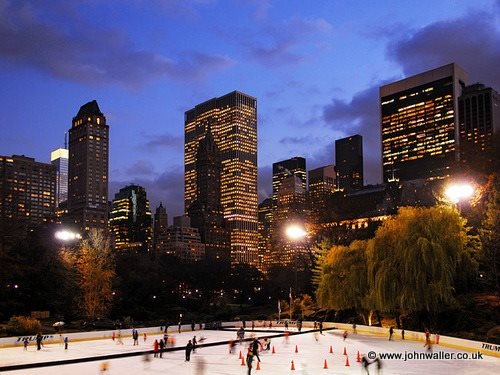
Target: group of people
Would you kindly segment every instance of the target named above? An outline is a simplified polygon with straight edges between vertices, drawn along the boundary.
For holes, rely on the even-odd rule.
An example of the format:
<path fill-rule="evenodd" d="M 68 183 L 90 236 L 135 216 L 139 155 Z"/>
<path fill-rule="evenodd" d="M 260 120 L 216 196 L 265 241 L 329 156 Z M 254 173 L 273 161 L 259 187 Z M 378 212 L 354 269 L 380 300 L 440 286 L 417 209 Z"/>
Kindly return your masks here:
<path fill-rule="evenodd" d="M 39 333 L 38 333 L 35 338 L 37 350 L 41 350 L 43 346 L 43 336 Z M 64 345 L 64 349 L 67 350 L 68 348 L 69 340 L 68 336 L 63 337 L 60 333 L 59 338 L 60 336 L 60 343 Z M 29 342 L 29 340 L 26 336 L 23 341 L 23 350 L 26 351 L 28 350 Z"/>

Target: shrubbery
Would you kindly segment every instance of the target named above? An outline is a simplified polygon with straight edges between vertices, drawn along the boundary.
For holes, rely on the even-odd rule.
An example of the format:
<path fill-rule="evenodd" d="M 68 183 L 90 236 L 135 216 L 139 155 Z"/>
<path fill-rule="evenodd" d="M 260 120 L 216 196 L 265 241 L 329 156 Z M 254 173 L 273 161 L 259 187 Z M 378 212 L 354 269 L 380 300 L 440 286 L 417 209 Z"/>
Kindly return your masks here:
<path fill-rule="evenodd" d="M 6 330 L 9 335 L 32 335 L 38 333 L 41 329 L 41 325 L 40 321 L 34 318 L 23 316 L 14 316 L 10 318 L 7 324 Z"/>

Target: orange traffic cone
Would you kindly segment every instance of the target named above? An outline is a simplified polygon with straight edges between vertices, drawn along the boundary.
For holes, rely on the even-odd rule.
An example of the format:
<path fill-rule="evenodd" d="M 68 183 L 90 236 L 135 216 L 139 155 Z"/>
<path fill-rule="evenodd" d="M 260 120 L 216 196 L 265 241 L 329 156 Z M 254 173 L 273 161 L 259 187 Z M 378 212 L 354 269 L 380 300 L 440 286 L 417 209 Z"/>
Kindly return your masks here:
<path fill-rule="evenodd" d="M 359 351 L 357 351 L 357 357 L 356 361 L 359 362 L 361 362 L 361 359 Z"/>
<path fill-rule="evenodd" d="M 346 361 L 345 366 L 350 366 L 348 357 L 346 355 Z"/>
<path fill-rule="evenodd" d="M 277 353 L 275 352 L 275 348 L 273 344 L 272 349 L 272 354 L 273 354 Z"/>
<path fill-rule="evenodd" d="M 298 353 L 298 346 L 296 345 L 295 349 L 295 353 Z"/>
<path fill-rule="evenodd" d="M 327 361 L 325 358 L 324 362 L 324 366 L 323 369 L 328 369 Z"/>
<path fill-rule="evenodd" d="M 330 349 L 331 350 L 328 352 L 333 354 L 333 350 L 331 345 L 330 344 Z"/>
<path fill-rule="evenodd" d="M 294 362 L 292 359 L 291 364 L 291 370 L 295 370 Z"/>
<path fill-rule="evenodd" d="M 260 361 L 257 361 L 256 371 L 257 370 L 261 370 L 260 365 Z"/>
<path fill-rule="evenodd" d="M 245 366 L 245 360 L 242 356 L 241 361 L 241 366 Z"/>
<path fill-rule="evenodd" d="M 242 359 L 242 353 L 240 350 L 239 355 L 239 359 Z"/>
<path fill-rule="evenodd" d="M 345 346 L 344 349 L 343 355 L 347 355 L 346 348 Z"/>

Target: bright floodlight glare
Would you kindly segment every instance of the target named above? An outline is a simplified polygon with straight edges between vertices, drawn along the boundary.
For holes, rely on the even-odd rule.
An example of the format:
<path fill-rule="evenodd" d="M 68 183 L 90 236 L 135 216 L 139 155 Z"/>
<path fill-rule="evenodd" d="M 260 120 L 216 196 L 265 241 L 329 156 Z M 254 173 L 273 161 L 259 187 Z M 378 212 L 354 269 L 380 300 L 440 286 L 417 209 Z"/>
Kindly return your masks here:
<path fill-rule="evenodd" d="M 286 228 L 286 234 L 290 239 L 294 240 L 299 239 L 303 237 L 307 234 L 304 228 L 298 225 L 292 225 Z"/>
<path fill-rule="evenodd" d="M 474 192 L 474 188 L 469 184 L 464 183 L 462 184 L 455 184 L 448 186 L 445 192 L 446 195 L 449 200 L 454 203 L 458 203 L 461 200 L 466 199 L 472 196 Z"/>
<path fill-rule="evenodd" d="M 62 241 L 73 241 L 82 238 L 80 234 L 78 233 L 66 230 L 56 231 L 55 236 L 56 238 Z"/>

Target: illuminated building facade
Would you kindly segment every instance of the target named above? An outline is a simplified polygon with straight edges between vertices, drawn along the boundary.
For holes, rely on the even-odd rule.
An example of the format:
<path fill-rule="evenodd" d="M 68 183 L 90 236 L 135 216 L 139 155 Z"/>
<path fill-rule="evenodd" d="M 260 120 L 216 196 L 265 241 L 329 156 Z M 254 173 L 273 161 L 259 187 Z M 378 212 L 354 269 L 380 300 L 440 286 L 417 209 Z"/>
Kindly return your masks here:
<path fill-rule="evenodd" d="M 264 272 L 267 270 L 271 262 L 270 255 L 271 257 L 271 243 L 272 213 L 273 211 L 272 198 L 268 198 L 259 204 L 258 209 L 258 220 L 259 242 L 258 246 L 259 250 L 260 265 L 258 268 Z"/>
<path fill-rule="evenodd" d="M 311 216 L 311 220 L 316 223 L 320 222 L 329 204 L 331 196 L 336 189 L 337 173 L 334 165 L 328 165 L 323 167 L 317 168 L 308 172 L 308 198 L 310 206 Z"/>
<path fill-rule="evenodd" d="M 235 90 L 227 95 L 209 100 L 196 106 L 185 113 L 185 150 L 184 154 L 185 168 L 185 211 L 189 212 L 190 206 L 196 201 L 198 193 L 197 181 L 199 177 L 196 170 L 196 155 L 200 142 L 205 136 L 210 126 L 214 141 L 218 148 L 222 167 L 220 181 L 220 194 L 226 227 L 229 232 L 231 251 L 231 264 L 243 263 L 258 265 L 257 192 L 257 99 Z"/>
<path fill-rule="evenodd" d="M 155 212 L 154 218 L 153 233 L 153 248 L 156 254 L 166 251 L 167 231 L 168 227 L 168 217 L 166 209 L 160 201 L 160 205 L 157 208 Z"/>
<path fill-rule="evenodd" d="M 273 164 L 273 178 L 272 182 L 273 186 L 273 193 L 272 197 L 273 201 L 273 207 L 277 207 L 278 194 L 282 181 L 288 177 L 292 175 L 299 177 L 303 189 L 305 192 L 307 185 L 307 181 L 306 162 L 305 158 L 301 157 L 293 157 L 293 158 L 274 163 Z"/>
<path fill-rule="evenodd" d="M 498 171 L 499 147 L 498 143 L 499 141 L 498 136 L 495 140 L 494 135 L 500 133 L 500 95 L 493 89 L 482 84 L 476 84 L 465 87 L 459 99 L 459 127 L 460 135 L 459 139 L 460 157 L 460 163 L 462 170 L 471 169 L 488 173 Z"/>
<path fill-rule="evenodd" d="M 115 194 L 115 198 L 112 203 L 112 209 L 110 213 L 109 225 L 109 229 L 113 236 L 114 240 L 115 249 L 120 250 L 132 250 L 145 253 L 150 251 L 152 242 L 152 226 L 151 213 L 145 189 L 143 187 L 135 185 L 131 185 L 121 189 Z"/>
<path fill-rule="evenodd" d="M 363 158 L 362 135 L 354 135 L 352 136 L 341 139 L 335 141 L 335 160 L 338 177 L 338 186 L 340 190 L 347 191 L 357 190 L 363 187 Z"/>
<path fill-rule="evenodd" d="M 201 237 L 197 228 L 190 227 L 190 218 L 187 216 L 179 216 L 174 218 L 172 226 L 168 228 L 167 233 L 166 253 L 175 256 L 184 262 L 198 262 L 204 260 L 205 256 L 205 246 L 201 241 Z"/>
<path fill-rule="evenodd" d="M 39 225 L 52 220 L 55 211 L 56 201 L 56 169 L 53 165 L 34 161 L 36 159 L 24 156 L 15 155 L 11 156 L 0 156 L 0 217 L 2 220 L 2 227 L 4 227 L 4 221 L 15 222 L 26 228 Z"/>
<path fill-rule="evenodd" d="M 72 121 L 72 127 L 69 131 L 68 204 L 68 215 L 72 222 L 77 225 L 82 233 L 94 228 L 107 230 L 108 216 L 108 175 L 109 153 L 109 128 L 106 124 L 106 119 L 95 100 L 82 105 Z"/>
<path fill-rule="evenodd" d="M 51 164 L 55 166 L 56 170 L 56 205 L 58 209 L 59 209 L 62 202 L 66 202 L 68 198 L 68 159 L 69 153 L 66 148 L 60 148 L 51 152 Z"/>
<path fill-rule="evenodd" d="M 380 87 L 383 181 L 423 179 L 440 179 L 449 176 L 458 159 L 457 154 L 458 130 L 458 101 L 462 88 L 468 81 L 467 73 L 453 63 Z"/>
<path fill-rule="evenodd" d="M 230 244 L 225 222 L 223 208 L 221 204 L 221 179 L 222 165 L 219 151 L 214 139 L 210 126 L 209 126 L 204 138 L 199 143 L 196 155 L 197 195 L 197 199 L 188 207 L 188 212 L 191 222 L 191 226 L 198 229 L 200 233 L 202 243 L 205 243 L 205 252 L 206 258 L 209 262 L 224 263 L 228 268 L 231 260 L 230 251 Z"/>
<path fill-rule="evenodd" d="M 282 180 L 278 192 L 276 208 L 273 213 L 273 229 L 272 233 L 273 239 L 273 249 L 272 262 L 274 265 L 289 266 L 293 266 L 303 270 L 306 266 L 310 264 L 309 250 L 306 240 L 293 240 L 288 238 L 285 233 L 288 226 L 295 223 L 301 224 L 303 226 L 307 223 L 308 217 L 306 210 L 306 192 L 303 186 L 303 181 L 298 175 L 291 175 Z"/>

